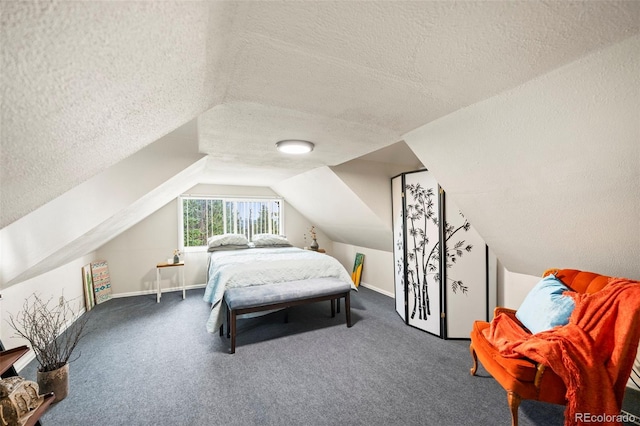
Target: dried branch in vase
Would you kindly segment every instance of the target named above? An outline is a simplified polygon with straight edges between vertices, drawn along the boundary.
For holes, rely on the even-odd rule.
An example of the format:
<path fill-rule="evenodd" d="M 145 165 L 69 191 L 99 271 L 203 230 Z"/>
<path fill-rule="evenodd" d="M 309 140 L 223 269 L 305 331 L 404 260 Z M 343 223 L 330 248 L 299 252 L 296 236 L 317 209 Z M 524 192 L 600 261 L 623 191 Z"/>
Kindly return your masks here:
<path fill-rule="evenodd" d="M 53 302 L 53 297 L 45 302 L 36 293 L 25 300 L 21 311 L 15 316 L 9 314 L 8 324 L 15 332 L 15 337 L 20 337 L 28 341 L 35 354 L 39 367 L 39 372 L 53 371 L 78 358 L 71 359 L 72 354 L 84 334 L 84 329 L 88 319 L 88 314 L 86 313 L 79 317 L 81 302 L 76 310 L 69 301 L 61 296 L 58 303 Z"/>

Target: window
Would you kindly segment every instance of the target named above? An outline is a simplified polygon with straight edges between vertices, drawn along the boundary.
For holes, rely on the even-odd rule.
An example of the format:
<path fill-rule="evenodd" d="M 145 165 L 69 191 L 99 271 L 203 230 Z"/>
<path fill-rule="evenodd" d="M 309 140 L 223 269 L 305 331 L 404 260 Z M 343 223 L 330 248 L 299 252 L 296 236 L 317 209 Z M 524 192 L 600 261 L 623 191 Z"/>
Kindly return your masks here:
<path fill-rule="evenodd" d="M 282 199 L 250 199 L 228 198 L 208 198 L 183 196 L 180 205 L 182 211 L 180 215 L 181 220 L 182 240 L 185 247 L 199 247 L 206 246 L 209 237 L 226 233 L 244 234 L 250 242 L 253 235 L 263 233 L 281 234 L 283 218 Z"/>

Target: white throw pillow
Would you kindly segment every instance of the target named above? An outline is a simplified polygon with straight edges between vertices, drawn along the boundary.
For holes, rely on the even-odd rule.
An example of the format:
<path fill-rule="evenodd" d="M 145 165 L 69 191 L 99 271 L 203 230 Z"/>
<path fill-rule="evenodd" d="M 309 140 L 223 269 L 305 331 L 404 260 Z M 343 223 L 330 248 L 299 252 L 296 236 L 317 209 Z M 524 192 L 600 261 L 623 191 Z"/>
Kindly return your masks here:
<path fill-rule="evenodd" d="M 220 235 L 213 236 L 208 239 L 208 244 L 209 248 L 218 247 L 228 245 L 234 245 L 238 246 L 241 245 L 248 245 L 248 240 L 244 235 L 240 234 L 224 234 Z"/>
<path fill-rule="evenodd" d="M 286 246 L 291 246 L 291 244 L 286 237 L 280 235 L 272 234 L 255 234 L 252 238 L 255 247 L 260 247 L 277 246 L 281 247 Z"/>

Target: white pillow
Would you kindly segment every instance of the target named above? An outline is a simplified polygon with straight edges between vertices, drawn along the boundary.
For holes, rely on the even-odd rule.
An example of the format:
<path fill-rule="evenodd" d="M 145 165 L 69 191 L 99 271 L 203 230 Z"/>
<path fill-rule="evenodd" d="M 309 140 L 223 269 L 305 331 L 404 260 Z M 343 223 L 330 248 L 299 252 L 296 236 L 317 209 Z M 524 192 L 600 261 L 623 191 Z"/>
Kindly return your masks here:
<path fill-rule="evenodd" d="M 280 235 L 270 234 L 256 234 L 252 236 L 252 240 L 256 247 L 278 246 L 282 247 L 283 246 L 291 246 L 291 244 L 286 237 Z"/>
<path fill-rule="evenodd" d="M 208 249 L 209 252 L 222 251 L 238 250 L 242 249 L 246 249 L 250 248 L 250 245 L 242 244 L 244 245 L 224 245 L 220 246 L 210 247 Z"/>
<path fill-rule="evenodd" d="M 244 235 L 240 234 L 223 234 L 219 235 L 213 236 L 208 239 L 208 244 L 209 248 L 218 247 L 228 245 L 248 245 L 248 240 Z"/>

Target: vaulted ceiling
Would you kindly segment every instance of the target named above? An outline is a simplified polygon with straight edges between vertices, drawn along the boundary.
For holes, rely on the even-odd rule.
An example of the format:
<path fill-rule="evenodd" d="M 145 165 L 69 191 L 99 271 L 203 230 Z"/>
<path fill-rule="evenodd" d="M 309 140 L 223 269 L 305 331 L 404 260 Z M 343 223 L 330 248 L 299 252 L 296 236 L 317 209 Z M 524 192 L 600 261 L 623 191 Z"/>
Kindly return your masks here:
<path fill-rule="evenodd" d="M 245 166 L 254 178 L 244 184 L 270 184 L 321 165 L 336 165 L 399 141 L 401 135 L 439 117 L 508 89 L 578 58 L 588 52 L 638 33 L 638 3 L 621 1 L 575 2 L 234 2 L 182 1 L 116 2 L 2 2 L 2 206 L 0 223 L 3 227 L 198 116 L 199 151 L 209 155 L 209 181 L 225 180 L 224 170 L 236 173 Z M 295 162 L 276 153 L 272 147 L 278 139 L 305 138 L 318 144 L 313 158 Z"/>
<path fill-rule="evenodd" d="M 162 1 L 131 2 L 21 2 L 0 2 L 2 82 L 0 201 L 0 229 L 7 226 L 113 167 L 169 133 L 175 150 L 183 143 L 192 160 L 202 164 L 196 153 L 207 157 L 195 183 L 214 183 L 273 186 L 322 166 L 337 166 L 400 141 L 408 132 L 555 70 L 593 52 L 640 33 L 640 2 L 618 1 L 389 2 L 385 1 L 358 2 Z M 313 140 L 317 146 L 312 156 L 294 160 L 274 151 L 275 141 L 294 138 Z M 420 158 L 425 165 L 429 153 L 420 153 Z"/>

